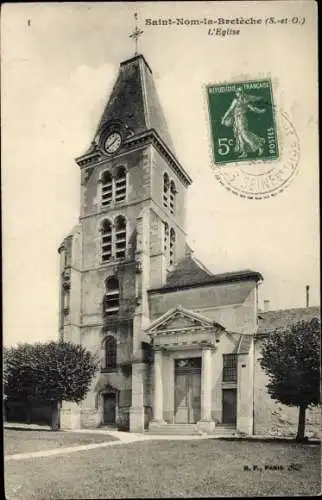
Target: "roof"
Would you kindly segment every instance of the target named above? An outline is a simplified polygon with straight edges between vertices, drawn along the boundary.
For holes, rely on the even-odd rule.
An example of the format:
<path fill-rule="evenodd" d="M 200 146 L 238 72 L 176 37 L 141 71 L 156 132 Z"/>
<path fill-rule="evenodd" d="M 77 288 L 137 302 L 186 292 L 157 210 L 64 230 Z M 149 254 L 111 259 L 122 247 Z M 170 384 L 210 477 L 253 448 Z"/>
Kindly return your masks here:
<path fill-rule="evenodd" d="M 280 310 L 275 310 L 264 312 L 259 313 L 258 317 L 259 323 L 257 334 L 266 334 L 272 332 L 276 330 L 285 330 L 293 324 L 303 321 L 309 321 L 315 317 L 320 319 L 320 306 L 311 306 L 313 307 L 300 308 L 296 308 Z"/>
<path fill-rule="evenodd" d="M 133 130 L 136 136 L 148 130 L 154 129 L 172 152 L 175 153 L 174 146 L 168 128 L 165 116 L 162 108 L 160 102 L 150 67 L 142 55 L 138 55 L 122 62 L 121 61 L 119 72 L 110 97 L 106 105 L 99 124 L 98 130 L 104 127 L 104 125 L 112 121 L 119 121 L 125 123 L 128 128 Z"/>
<path fill-rule="evenodd" d="M 188 255 L 176 265 L 175 269 L 168 274 L 166 282 L 164 286 L 158 289 L 150 290 L 150 292 L 165 292 L 184 288 L 200 286 L 211 284 L 216 284 L 228 282 L 251 280 L 259 281 L 263 279 L 260 273 L 249 270 L 244 270 L 232 272 L 228 272 L 219 274 L 213 274 L 209 271 L 200 263 L 190 255 Z"/>

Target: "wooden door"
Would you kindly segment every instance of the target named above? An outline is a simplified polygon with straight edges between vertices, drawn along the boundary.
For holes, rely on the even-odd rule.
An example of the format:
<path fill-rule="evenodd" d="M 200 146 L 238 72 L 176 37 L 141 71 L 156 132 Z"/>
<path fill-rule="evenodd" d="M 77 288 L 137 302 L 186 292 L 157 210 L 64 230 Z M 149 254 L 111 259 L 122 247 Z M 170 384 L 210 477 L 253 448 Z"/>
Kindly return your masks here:
<path fill-rule="evenodd" d="M 103 416 L 104 424 L 108 425 L 115 424 L 116 414 L 116 395 L 113 393 L 106 393 L 108 394 L 104 394 L 103 398 L 104 402 L 104 414 Z"/>
<path fill-rule="evenodd" d="M 224 389 L 222 392 L 222 406 L 223 408 L 222 423 L 231 424 L 236 424 L 237 408 L 237 398 L 236 389 Z"/>
<path fill-rule="evenodd" d="M 193 359 L 181 360 L 181 366 L 179 363 L 176 367 L 175 376 L 175 423 L 195 423 L 200 420 L 201 406 L 201 369 L 200 367 L 199 358 L 191 358 Z M 184 364 L 183 361 L 187 361 Z"/>
<path fill-rule="evenodd" d="M 199 421 L 201 416 L 201 373 L 191 373 L 188 378 L 189 392 L 189 400 L 188 404 L 189 410 L 189 423 L 195 423 Z"/>
<path fill-rule="evenodd" d="M 175 380 L 175 423 L 189 423 L 188 400 L 188 375 L 185 373 L 177 373 Z"/>

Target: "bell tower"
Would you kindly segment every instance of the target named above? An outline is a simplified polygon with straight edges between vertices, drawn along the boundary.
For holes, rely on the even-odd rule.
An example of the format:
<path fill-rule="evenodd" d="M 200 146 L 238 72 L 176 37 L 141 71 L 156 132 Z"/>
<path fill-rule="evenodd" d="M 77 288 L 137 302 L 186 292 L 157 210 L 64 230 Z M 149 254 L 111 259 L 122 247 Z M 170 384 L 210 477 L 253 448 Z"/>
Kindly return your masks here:
<path fill-rule="evenodd" d="M 77 278 L 68 281 L 69 309 L 66 314 L 61 310 L 61 337 L 68 339 L 70 317 L 76 317 L 72 307 L 77 307 L 77 323 L 73 327 L 73 338 L 93 351 L 101 354 L 101 370 L 80 410 L 80 426 L 105 423 L 114 416 L 120 427 L 135 432 L 143 431 L 151 417 L 151 365 L 148 361 L 149 341 L 143 332 L 150 321 L 147 291 L 165 284 L 167 274 L 185 255 L 185 193 L 192 180 L 176 158 L 174 147 L 157 93 L 151 69 L 143 55 L 135 53 L 133 57 L 121 62 L 118 75 L 89 148 L 76 160 L 81 172 L 81 204 L 76 251 L 78 255 L 70 260 L 77 262 Z M 137 26 L 132 36 L 136 42 L 141 33 Z M 106 416 L 105 400 L 109 401 L 110 417 Z M 65 269 L 61 255 L 61 276 L 63 281 Z"/>

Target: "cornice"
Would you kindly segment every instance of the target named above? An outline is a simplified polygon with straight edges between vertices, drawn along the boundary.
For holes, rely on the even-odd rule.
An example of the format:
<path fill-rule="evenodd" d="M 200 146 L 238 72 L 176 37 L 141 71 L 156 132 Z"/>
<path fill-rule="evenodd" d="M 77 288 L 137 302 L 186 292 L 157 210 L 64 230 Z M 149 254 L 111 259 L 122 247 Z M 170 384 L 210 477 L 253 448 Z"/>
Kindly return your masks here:
<path fill-rule="evenodd" d="M 131 152 L 134 147 L 152 144 L 155 148 L 173 169 L 184 184 L 184 185 L 188 186 L 192 183 L 192 179 L 185 170 L 158 134 L 155 129 L 149 129 L 141 134 L 129 137 L 124 142 L 122 150 L 117 156 L 119 157 L 126 153 Z M 83 169 L 89 166 L 93 166 L 99 162 L 116 158 L 116 156 L 109 156 L 100 148 L 98 144 L 93 145 L 93 150 L 75 159 L 76 163 Z"/>

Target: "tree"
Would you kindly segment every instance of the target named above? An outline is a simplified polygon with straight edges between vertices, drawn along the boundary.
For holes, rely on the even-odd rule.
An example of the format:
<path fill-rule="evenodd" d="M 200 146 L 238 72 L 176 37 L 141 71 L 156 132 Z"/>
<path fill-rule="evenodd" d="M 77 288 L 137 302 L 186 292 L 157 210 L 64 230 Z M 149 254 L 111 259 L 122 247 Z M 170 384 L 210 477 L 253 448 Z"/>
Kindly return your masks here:
<path fill-rule="evenodd" d="M 25 405 L 27 413 L 34 401 L 50 401 L 53 409 L 52 429 L 58 428 L 59 412 L 59 406 L 62 400 L 71 401 L 78 403 L 83 400 L 90 387 L 92 379 L 97 369 L 97 361 L 91 353 L 80 345 L 69 342 L 59 341 L 61 342 L 53 342 L 30 344 L 26 343 L 7 349 L 5 358 L 6 370 L 6 377 L 4 390 L 7 397 L 22 401 Z"/>
<path fill-rule="evenodd" d="M 277 330 L 264 339 L 260 364 L 269 378 L 267 386 L 268 392 L 272 398 L 288 406 L 299 406 L 299 414 L 298 427 L 296 439 L 300 441 L 305 440 L 305 417 L 306 409 L 312 406 L 317 406 L 320 402 L 320 322 L 316 317 L 307 322 L 302 321 L 281 332 Z"/>

